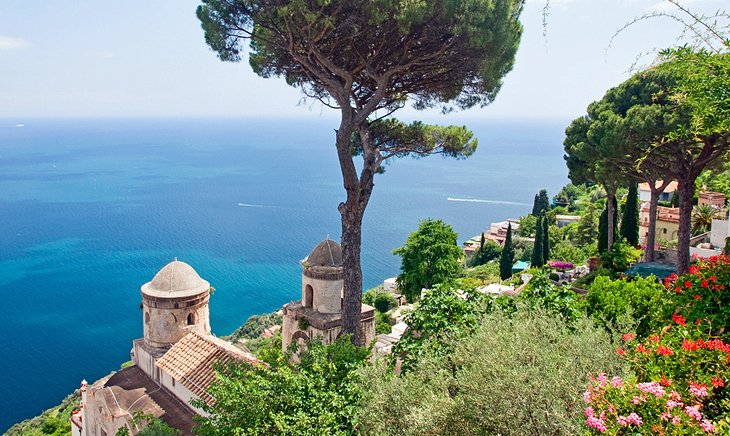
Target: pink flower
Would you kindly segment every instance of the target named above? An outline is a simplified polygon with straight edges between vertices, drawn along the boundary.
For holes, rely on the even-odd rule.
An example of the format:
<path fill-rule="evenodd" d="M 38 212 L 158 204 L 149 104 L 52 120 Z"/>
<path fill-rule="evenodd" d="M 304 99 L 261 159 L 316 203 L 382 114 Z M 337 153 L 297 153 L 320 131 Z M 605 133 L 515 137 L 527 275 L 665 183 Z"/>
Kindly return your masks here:
<path fill-rule="evenodd" d="M 669 411 L 670 410 L 676 407 L 680 407 L 683 406 L 683 403 L 670 399 L 666 401 L 666 407 Z"/>
<path fill-rule="evenodd" d="M 636 385 L 638 389 L 645 393 L 652 394 L 657 398 L 661 397 L 665 395 L 665 391 L 663 387 L 659 383 L 655 382 L 648 382 L 646 383 L 640 383 Z"/>
<path fill-rule="evenodd" d="M 583 395 L 583 400 L 584 398 L 585 403 L 590 403 L 591 399 L 591 394 L 589 390 L 586 390 Z"/>
<path fill-rule="evenodd" d="M 690 383 L 689 388 L 690 393 L 698 397 L 702 398 L 707 396 L 707 386 L 703 384 L 694 383 Z"/>
<path fill-rule="evenodd" d="M 681 419 L 680 416 L 676 415 L 675 415 L 672 420 L 671 423 L 674 425 L 679 425 L 681 423 Z"/>
<path fill-rule="evenodd" d="M 637 405 L 641 403 L 646 402 L 646 398 L 642 396 L 634 396 L 632 399 L 633 404 Z"/>
<path fill-rule="evenodd" d="M 700 405 L 698 404 L 694 406 L 686 406 L 684 410 L 687 414 L 689 416 L 699 422 L 700 421 L 702 420 L 702 416 L 700 412 L 699 411 Z"/>
<path fill-rule="evenodd" d="M 586 425 L 600 432 L 601 433 L 603 433 L 608 430 L 603 419 L 592 417 L 588 417 L 586 420 Z"/>
<path fill-rule="evenodd" d="M 711 422 L 707 420 L 703 420 L 700 425 L 701 427 L 705 432 L 710 433 L 714 432 L 714 428 Z"/>
<path fill-rule="evenodd" d="M 660 418 L 662 421 L 666 421 L 672 418 L 672 414 L 668 412 L 664 412 L 660 417 Z"/>
<path fill-rule="evenodd" d="M 612 385 L 614 388 L 618 388 L 622 386 L 623 386 L 624 382 L 623 381 L 619 376 L 616 376 L 612 378 Z"/>
<path fill-rule="evenodd" d="M 592 407 L 587 407 L 584 412 L 586 417 L 589 418 L 594 416 L 594 412 Z"/>

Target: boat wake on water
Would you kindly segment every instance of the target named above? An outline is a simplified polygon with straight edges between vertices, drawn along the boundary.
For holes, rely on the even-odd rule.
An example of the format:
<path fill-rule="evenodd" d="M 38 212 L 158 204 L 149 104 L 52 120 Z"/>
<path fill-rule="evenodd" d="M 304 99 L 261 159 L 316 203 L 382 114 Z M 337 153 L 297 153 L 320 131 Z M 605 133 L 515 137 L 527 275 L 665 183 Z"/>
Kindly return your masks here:
<path fill-rule="evenodd" d="M 471 198 L 456 198 L 448 197 L 447 200 L 449 201 L 460 202 L 483 203 L 489 204 L 504 205 L 526 206 L 530 206 L 525 203 L 508 201 L 494 200 L 477 199 Z"/>

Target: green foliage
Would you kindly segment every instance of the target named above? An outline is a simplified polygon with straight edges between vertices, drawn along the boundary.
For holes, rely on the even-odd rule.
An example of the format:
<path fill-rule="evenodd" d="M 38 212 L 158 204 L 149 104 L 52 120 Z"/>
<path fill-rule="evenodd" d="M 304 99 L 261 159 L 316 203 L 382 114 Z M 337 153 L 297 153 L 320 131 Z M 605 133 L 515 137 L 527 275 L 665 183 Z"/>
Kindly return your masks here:
<path fill-rule="evenodd" d="M 518 222 L 519 226 L 515 231 L 516 235 L 527 238 L 533 237 L 536 232 L 537 218 L 535 215 L 530 214 L 524 216 L 520 218 Z"/>
<path fill-rule="evenodd" d="M 638 186 L 633 182 L 629 187 L 625 205 L 623 210 L 619 234 L 626 240 L 628 244 L 635 246 L 639 244 L 639 207 Z"/>
<path fill-rule="evenodd" d="M 254 315 L 248 318 L 246 322 L 232 333 L 227 339 L 234 343 L 242 339 L 254 339 L 259 337 L 263 333 L 265 329 L 273 325 L 280 325 L 282 322 L 282 316 L 274 313 L 259 315 Z"/>
<path fill-rule="evenodd" d="M 543 246 L 544 242 L 543 231 L 544 227 L 542 224 L 543 219 L 539 217 L 538 218 L 536 229 L 535 240 L 531 260 L 531 266 L 535 267 L 539 267 L 545 264 L 545 259 L 543 258 L 544 252 Z"/>
<path fill-rule="evenodd" d="M 542 256 L 543 264 L 547 262 L 550 258 L 550 249 L 551 245 L 550 236 L 550 227 L 546 216 L 542 221 Z M 559 228 L 558 230 L 556 226 L 552 228 L 559 232 Z"/>
<path fill-rule="evenodd" d="M 720 218 L 719 210 L 709 205 L 701 205 L 694 208 L 691 217 L 691 231 L 692 235 L 698 235 L 710 231 L 712 224 L 712 220 Z"/>
<path fill-rule="evenodd" d="M 565 435 L 581 434 L 580 418 L 583 412 L 581 393 L 585 388 L 590 373 L 601 370 L 623 375 L 624 366 L 615 352 L 615 346 L 606 332 L 596 328 L 586 319 L 580 320 L 570 329 L 550 314 L 520 310 L 511 319 L 500 313 L 487 314 L 479 323 L 473 334 L 454 341 L 450 353 L 426 356 L 410 372 L 395 376 L 388 366 L 380 362 L 362 369 L 364 400 L 357 418 L 357 430 L 364 435 L 524 435 L 528 434 Z"/>
<path fill-rule="evenodd" d="M 635 321 L 637 335 L 643 338 L 663 327 L 666 320 L 665 309 L 668 303 L 663 285 L 654 278 L 638 278 L 631 280 L 614 280 L 606 276 L 597 276 L 593 282 L 586 297 L 587 307 L 587 312 L 597 324 L 612 328 L 617 327 L 620 318 L 626 315 L 631 316 Z"/>
<path fill-rule="evenodd" d="M 470 266 L 476 266 L 484 264 L 492 260 L 500 257 L 502 248 L 495 242 L 490 240 L 481 245 L 477 252 L 473 256 L 469 262 Z"/>
<path fill-rule="evenodd" d="M 133 415 L 133 421 L 137 426 L 142 427 L 135 435 L 142 436 L 176 436 L 182 433 L 178 430 L 172 428 L 159 418 L 155 417 L 154 415 L 138 412 Z M 116 436 L 130 436 L 129 430 L 126 427 L 122 427 L 117 431 Z"/>
<path fill-rule="evenodd" d="M 8 436 L 42 436 L 46 435 L 59 436 L 71 436 L 71 425 L 69 421 L 72 411 L 80 403 L 80 391 L 76 390 L 61 401 L 60 405 L 47 410 L 40 415 L 16 424 L 9 428 L 4 434 Z"/>
<path fill-rule="evenodd" d="M 500 280 L 500 264 L 496 261 L 492 261 L 482 265 L 466 269 L 464 273 L 465 277 L 478 280 L 482 284 L 489 284 L 501 281 Z"/>
<path fill-rule="evenodd" d="M 630 266 L 639 261 L 643 253 L 643 250 L 635 248 L 622 240 L 619 240 L 614 243 L 610 252 L 605 254 L 603 257 L 605 266 L 619 272 L 626 271 Z"/>
<path fill-rule="evenodd" d="M 384 292 L 376 295 L 373 301 L 373 306 L 377 311 L 381 313 L 385 313 L 397 306 L 398 303 L 393 295 Z"/>
<path fill-rule="evenodd" d="M 374 301 L 376 296 L 381 293 L 385 292 L 382 284 L 363 292 L 362 302 L 371 306 L 374 306 Z"/>
<path fill-rule="evenodd" d="M 439 220 L 428 219 L 421 222 L 417 231 L 410 234 L 404 246 L 394 250 L 394 254 L 401 255 L 401 274 L 397 277 L 398 287 L 410 302 L 417 301 L 423 288 L 427 289 L 457 276 L 463 270 L 460 261 L 463 252 L 457 245 L 457 235 L 450 226 Z"/>
<path fill-rule="evenodd" d="M 404 320 L 409 327 L 398 343 L 393 347 L 393 355 L 401 359 L 403 371 L 408 371 L 422 357 L 426 355 L 438 355 L 449 354 L 451 340 L 473 333 L 477 325 L 477 321 L 480 315 L 491 309 L 491 298 L 473 289 L 466 291 L 465 295 L 461 295 L 453 286 L 441 285 L 427 291 L 416 309 L 407 314 Z"/>
<path fill-rule="evenodd" d="M 310 342 L 301 359 L 301 365 L 290 363 L 287 355 L 271 363 L 269 367 L 238 362 L 220 369 L 219 380 L 210 388 L 210 392 L 217 400 L 213 407 L 199 401 L 195 402 L 197 407 L 202 407 L 211 416 L 198 418 L 200 424 L 194 431 L 200 435 L 244 435 L 267 434 L 311 435 L 320 434 L 336 435 L 353 434 L 352 423 L 360 396 L 356 371 L 364 362 L 370 351 L 352 345 L 348 337 L 343 337 L 333 344 L 324 345 L 317 341 Z"/>
<path fill-rule="evenodd" d="M 376 334 L 387 334 L 391 333 L 392 327 L 394 325 L 394 321 L 386 313 L 380 312 L 375 312 L 375 328 Z"/>
<path fill-rule="evenodd" d="M 540 271 L 535 273 L 526 287 L 516 298 L 517 305 L 523 305 L 531 310 L 539 310 L 547 314 L 551 314 L 560 318 L 569 325 L 571 325 L 583 317 L 584 301 L 583 297 L 575 293 L 567 286 L 559 286 L 550 281 L 548 275 L 545 271 Z"/>
<path fill-rule="evenodd" d="M 538 194 L 535 195 L 533 207 L 531 215 L 538 217 L 543 216 L 547 213 L 550 208 L 549 198 L 545 189 L 541 189 Z"/>
<path fill-rule="evenodd" d="M 580 247 L 593 243 L 598 237 L 598 218 L 595 206 L 593 203 L 589 203 L 586 209 L 577 224 L 572 240 L 574 244 Z"/>
<path fill-rule="evenodd" d="M 584 264 L 588 256 L 585 251 L 575 246 L 570 241 L 562 241 L 552 247 L 552 259 L 572 263 L 576 265 L 580 265 Z"/>
<path fill-rule="evenodd" d="M 502 280 L 506 280 L 508 278 L 512 276 L 512 268 L 514 260 L 514 251 L 512 239 L 512 228 L 510 223 L 508 227 L 506 238 L 502 250 L 500 257 L 499 275 Z"/>

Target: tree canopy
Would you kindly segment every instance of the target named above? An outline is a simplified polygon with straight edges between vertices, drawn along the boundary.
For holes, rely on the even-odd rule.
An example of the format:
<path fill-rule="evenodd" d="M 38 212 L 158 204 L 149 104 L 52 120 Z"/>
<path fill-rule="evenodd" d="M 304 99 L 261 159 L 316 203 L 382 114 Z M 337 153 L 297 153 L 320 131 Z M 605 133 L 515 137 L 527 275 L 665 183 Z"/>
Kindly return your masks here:
<path fill-rule="evenodd" d="M 439 220 L 428 219 L 421 222 L 417 231 L 410 234 L 405 245 L 395 250 L 394 254 L 401 255 L 401 274 L 397 277 L 398 287 L 410 302 L 418 300 L 422 289 L 430 289 L 435 285 L 446 281 L 457 276 L 462 268 L 460 261 L 463 251 L 457 246 L 457 235 L 450 226 Z"/>
<path fill-rule="evenodd" d="M 474 0 L 413 2 L 409 0 L 345 0 L 336 2 L 316 0 L 203 0 L 197 11 L 208 44 L 223 61 L 241 61 L 245 42 L 249 42 L 249 62 L 254 72 L 263 77 L 281 77 L 306 95 L 340 112 L 340 123 L 336 133 L 336 149 L 347 198 L 338 207 L 341 216 L 344 280 L 343 327 L 357 343 L 361 338 L 359 321 L 362 286 L 360 256 L 362 220 L 374 185 L 374 175 L 382 171 L 384 162 L 393 157 L 439 153 L 456 157 L 468 157 L 478 145 L 465 127 L 436 127 L 418 123 L 406 124 L 388 117 L 409 101 L 418 109 L 440 106 L 445 111 L 486 105 L 493 101 L 501 87 L 503 76 L 511 70 L 522 32 L 520 17 L 525 0 Z M 362 158 L 359 173 L 354 161 L 355 155 Z"/>

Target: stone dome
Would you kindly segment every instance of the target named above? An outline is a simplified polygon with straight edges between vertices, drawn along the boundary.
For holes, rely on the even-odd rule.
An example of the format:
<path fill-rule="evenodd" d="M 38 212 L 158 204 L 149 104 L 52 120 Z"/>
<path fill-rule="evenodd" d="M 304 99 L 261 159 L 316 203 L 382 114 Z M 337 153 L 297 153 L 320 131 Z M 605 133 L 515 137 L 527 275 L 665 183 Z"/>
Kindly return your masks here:
<path fill-rule="evenodd" d="M 210 287 L 209 282 L 203 280 L 191 266 L 184 262 L 179 261 L 175 259 L 160 270 L 151 281 L 142 286 L 142 293 L 154 297 L 162 297 L 177 298 L 197 295 L 208 291 Z"/>
<path fill-rule="evenodd" d="M 311 251 L 309 255 L 302 260 L 302 264 L 305 268 L 312 267 L 342 267 L 342 249 L 340 244 L 330 239 L 326 239 L 321 242 Z"/>

